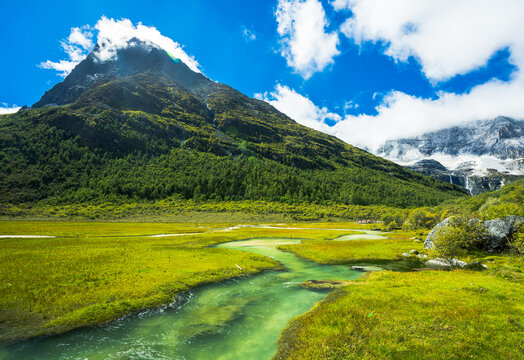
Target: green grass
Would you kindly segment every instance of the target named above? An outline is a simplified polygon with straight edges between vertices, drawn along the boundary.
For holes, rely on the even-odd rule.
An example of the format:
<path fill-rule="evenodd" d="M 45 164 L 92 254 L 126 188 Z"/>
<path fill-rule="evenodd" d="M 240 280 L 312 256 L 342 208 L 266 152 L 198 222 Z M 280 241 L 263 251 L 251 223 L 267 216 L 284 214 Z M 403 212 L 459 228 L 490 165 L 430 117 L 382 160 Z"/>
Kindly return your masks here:
<path fill-rule="evenodd" d="M 280 338 L 276 359 L 522 359 L 524 355 L 524 284 L 520 281 L 508 281 L 500 277 L 478 272 L 464 271 L 438 271 L 396 272 L 384 271 L 371 274 L 333 293 L 311 311 L 293 320 Z"/>
<path fill-rule="evenodd" d="M 421 232 L 397 231 L 388 235 L 388 239 L 372 240 L 360 240 L 338 241 L 334 240 L 322 241 L 309 241 L 298 244 L 280 246 L 279 249 L 292 252 L 303 258 L 324 264 L 348 264 L 356 262 L 370 262 L 400 260 L 404 259 L 400 254 L 414 250 L 423 251 L 423 242 L 415 242 L 411 238 L 418 235 Z"/>
<path fill-rule="evenodd" d="M 276 359 L 443 359 L 519 359 L 524 355 L 524 262 L 508 255 L 471 254 L 465 261 L 480 260 L 491 268 L 486 272 L 456 271 L 408 271 L 423 264 L 415 260 L 402 258 L 400 254 L 413 249 L 422 250 L 423 244 L 412 240 L 413 235 L 423 237 L 424 233 L 412 231 L 394 231 L 384 240 L 330 240 L 351 232 L 342 229 L 368 229 L 375 226 L 349 223 L 289 223 L 276 225 L 272 228 L 244 227 L 227 230 L 233 223 L 183 224 L 163 223 L 3 221 L 0 225 L 0 234 L 23 235 L 55 235 L 52 239 L 0 239 L 0 341 L 7 342 L 44 334 L 59 333 L 79 327 L 107 322 L 129 313 L 171 302 L 180 292 L 202 284 L 252 274 L 280 266 L 275 261 L 251 253 L 207 247 L 217 243 L 248 238 L 279 237 L 311 239 L 300 244 L 281 246 L 285 250 L 322 264 L 375 265 L 403 272 L 384 271 L 372 273 L 337 290 L 311 311 L 293 320 L 281 336 Z M 146 237 L 163 233 L 189 234 L 175 237 Z M 239 264 L 245 271 L 241 273 L 235 264 Z"/>
<path fill-rule="evenodd" d="M 302 257 L 324 264 L 344 264 L 379 265 L 386 269 L 400 270 L 404 272 L 383 271 L 371 273 L 333 293 L 311 311 L 293 320 L 281 336 L 275 359 L 521 359 L 524 355 L 524 261 L 508 254 L 499 255 L 471 254 L 463 259 L 468 262 L 480 261 L 489 267 L 489 271 L 482 272 L 464 271 L 413 271 L 415 267 L 422 267 L 424 263 L 400 257 L 401 253 L 414 249 L 423 252 L 423 243 L 410 240 L 414 236 L 425 235 L 418 232 L 395 231 L 385 240 L 319 241 L 308 241 L 301 244 L 280 246 L 284 250 L 291 251 Z"/>
<path fill-rule="evenodd" d="M 123 223 L 10 221 L 0 222 L 0 235 L 52 235 L 58 237 L 43 239 L 0 239 L 0 341 L 5 342 L 45 334 L 59 333 L 78 327 L 107 322 L 123 315 L 146 308 L 154 307 L 171 302 L 177 293 L 202 284 L 255 273 L 267 269 L 279 267 L 278 263 L 268 258 L 250 253 L 206 247 L 221 242 L 257 237 L 287 237 L 319 239 L 335 238 L 349 231 L 319 229 L 351 227 L 351 224 L 318 224 L 302 229 L 286 229 L 289 225 L 273 229 L 247 227 L 226 231 L 231 224 L 213 224 Z M 172 237 L 146 237 L 145 234 L 181 233 L 198 234 Z M 237 268 L 236 263 L 243 268 L 242 272 Z"/>

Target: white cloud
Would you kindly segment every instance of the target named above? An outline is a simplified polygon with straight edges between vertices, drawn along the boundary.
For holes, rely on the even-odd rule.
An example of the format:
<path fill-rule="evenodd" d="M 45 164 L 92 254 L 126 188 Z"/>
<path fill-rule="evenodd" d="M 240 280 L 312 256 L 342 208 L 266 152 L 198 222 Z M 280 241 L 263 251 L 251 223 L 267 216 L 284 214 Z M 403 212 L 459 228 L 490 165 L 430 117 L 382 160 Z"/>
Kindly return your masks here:
<path fill-rule="evenodd" d="M 279 0 L 275 14 L 278 25 L 277 32 L 281 36 L 282 48 L 281 54 L 286 58 L 287 64 L 306 79 L 310 77 L 316 72 L 324 70 L 324 68 L 334 62 L 333 58 L 340 53 L 337 47 L 339 43 L 338 33 L 334 32 L 328 34 L 325 29 L 328 24 L 324 9 L 320 1 L 316 0 Z"/>
<path fill-rule="evenodd" d="M 84 49 L 90 49 L 94 46 L 92 40 L 93 34 L 89 31 L 90 27 L 89 26 L 85 26 L 81 29 L 77 27 L 71 29 L 71 32 L 68 38 L 68 43 L 73 44 L 80 45 Z"/>
<path fill-rule="evenodd" d="M 61 60 L 57 62 L 53 62 L 53 61 L 48 60 L 46 61 L 41 63 L 37 66 L 43 69 L 50 69 L 58 71 L 59 73 L 58 75 L 62 77 L 66 77 L 74 68 L 78 63 L 79 62 L 71 61 Z"/>
<path fill-rule="evenodd" d="M 252 41 L 256 40 L 256 35 L 254 31 L 248 29 L 248 28 L 245 27 L 241 28 L 243 29 L 242 33 L 245 40 L 250 41 Z"/>
<path fill-rule="evenodd" d="M 515 118 L 524 118 L 524 90 L 524 83 L 520 79 L 509 83 L 495 80 L 476 87 L 469 93 L 464 94 L 440 93 L 436 100 L 419 98 L 400 92 L 393 92 L 384 98 L 383 103 L 377 107 L 378 114 L 374 116 L 366 115 L 353 116 L 348 115 L 331 129 L 331 133 L 352 144 L 362 147 L 366 147 L 373 151 L 386 140 L 420 135 L 425 132 L 437 130 L 459 124 L 477 120 L 492 119 L 500 115 Z"/>
<path fill-rule="evenodd" d="M 98 31 L 98 43 L 100 47 L 96 54 L 100 61 L 106 61 L 111 59 L 115 56 L 117 51 L 128 46 L 130 40 L 134 38 L 166 50 L 174 56 L 178 58 L 194 71 L 200 72 L 198 63 L 194 58 L 185 52 L 180 44 L 167 37 L 162 35 L 155 27 L 148 27 L 139 22 L 135 27 L 129 19 L 114 20 L 103 16 L 97 23 L 94 28 Z"/>
<path fill-rule="evenodd" d="M 67 60 L 60 60 L 57 62 L 48 60 L 39 64 L 38 67 L 45 69 L 52 69 L 58 71 L 60 77 L 66 77 L 74 68 L 74 67 L 84 59 L 92 48 L 93 44 L 91 39 L 93 35 L 89 30 L 89 26 L 85 26 L 81 28 L 76 27 L 72 28 L 69 36 L 67 39 L 60 42 L 62 50 L 66 53 L 69 59 Z"/>
<path fill-rule="evenodd" d="M 469 92 L 462 94 L 439 92 L 436 99 L 426 99 L 395 91 L 386 94 L 377 109 L 377 115 L 347 115 L 332 127 L 325 127 L 322 114 L 313 103 L 301 107 L 300 100 L 301 95 L 288 88 L 282 87 L 295 97 L 285 97 L 278 88 L 270 103 L 291 117 L 306 119 L 300 123 L 337 136 L 347 142 L 373 151 L 386 140 L 412 136 L 476 120 L 491 119 L 501 115 L 520 119 L 524 118 L 524 39 L 524 22 L 520 19 L 524 11 L 524 2 L 519 0 L 501 0 L 496 2 L 484 0 L 456 0 L 452 1 L 432 0 L 336 0 L 331 2 L 335 10 L 349 9 L 353 15 L 341 26 L 341 31 L 361 45 L 367 42 L 379 42 L 384 44 L 384 53 L 398 61 L 405 61 L 412 55 L 420 62 L 423 72 L 429 80 L 435 83 L 475 70 L 486 65 L 487 61 L 499 50 L 508 49 L 510 56 L 509 60 L 517 69 L 508 81 L 492 80 L 474 87 Z M 290 99 L 295 99 L 295 106 L 285 105 Z M 350 106 L 358 105 L 350 101 L 346 104 Z M 301 101 L 311 102 L 303 96 Z M 300 107 L 301 113 L 296 111 L 294 107 Z M 323 108 L 325 113 L 330 113 L 328 109 Z"/>
<path fill-rule="evenodd" d="M 194 71 L 200 72 L 198 63 L 194 58 L 185 52 L 180 44 L 167 37 L 163 36 L 155 27 L 148 27 L 139 22 L 136 26 L 128 19 L 115 20 L 102 16 L 98 21 L 94 27 L 87 25 L 80 28 L 76 27 L 72 28 L 70 34 L 67 39 L 60 42 L 62 50 L 67 54 L 68 59 L 64 60 L 54 61 L 48 60 L 39 64 L 39 67 L 45 69 L 52 69 L 59 71 L 59 75 L 63 77 L 67 76 L 79 62 L 81 62 L 94 47 L 92 39 L 96 31 L 97 41 L 100 47 L 96 53 L 97 58 L 103 62 L 112 59 L 116 54 L 119 49 L 123 49 L 129 45 L 129 41 L 135 38 L 156 47 L 162 48 L 178 58 Z"/>
<path fill-rule="evenodd" d="M 315 105 L 310 99 L 285 86 L 277 84 L 274 92 L 261 94 L 255 94 L 255 98 L 266 101 L 272 105 L 277 109 L 299 123 L 308 127 L 325 132 L 330 132 L 331 128 L 325 123 L 327 119 L 338 123 L 341 119 L 341 115 L 328 111 L 326 107 L 320 108 Z"/>
<path fill-rule="evenodd" d="M 341 31 L 359 44 L 369 41 L 384 43 L 384 53 L 399 61 L 405 61 L 412 55 L 422 64 L 422 70 L 429 79 L 436 82 L 446 80 L 458 74 L 463 74 L 483 66 L 497 50 L 508 48 L 512 55 L 510 61 L 517 65 L 524 64 L 524 23 L 521 18 L 524 13 L 524 1 L 519 0 L 345 0 L 337 0 L 331 3 L 336 10 L 350 9 L 353 14 L 341 27 Z"/>
<path fill-rule="evenodd" d="M 286 86 L 277 85 L 275 91 L 268 94 L 256 94 L 258 98 L 268 102 L 279 110 L 303 125 L 334 135 L 350 144 L 373 151 L 387 140 L 419 135 L 423 133 L 477 120 L 492 119 L 500 115 L 519 119 L 524 117 L 524 83 L 521 79 L 509 83 L 495 80 L 474 88 L 470 93 L 462 94 L 440 93 L 437 100 L 414 97 L 401 92 L 392 92 L 384 97 L 382 104 L 377 107 L 378 115 L 347 115 L 342 118 L 339 114 L 332 112 L 325 107 L 319 108 L 312 101 Z M 331 127 L 325 124 L 326 119 L 334 120 L 336 124 Z"/>
<path fill-rule="evenodd" d="M 21 108 L 15 105 L 10 106 L 6 103 L 1 103 L 2 106 L 0 106 L 0 115 L 16 113 L 16 112 Z"/>

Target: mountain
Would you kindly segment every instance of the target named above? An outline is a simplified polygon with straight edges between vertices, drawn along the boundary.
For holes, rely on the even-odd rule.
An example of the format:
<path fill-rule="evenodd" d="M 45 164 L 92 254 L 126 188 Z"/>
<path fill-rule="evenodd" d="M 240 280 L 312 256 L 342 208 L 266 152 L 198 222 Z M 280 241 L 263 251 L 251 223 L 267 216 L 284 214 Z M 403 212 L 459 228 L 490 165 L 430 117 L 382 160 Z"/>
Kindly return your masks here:
<path fill-rule="evenodd" d="M 478 121 L 433 132 L 428 133 L 415 137 L 388 141 L 377 150 L 376 154 L 396 162 L 422 174 L 431 176 L 443 181 L 462 186 L 472 194 L 476 195 L 485 191 L 496 190 L 505 184 L 524 176 L 524 120 L 517 120 L 505 117 L 498 117 L 494 119 Z"/>
<path fill-rule="evenodd" d="M 153 44 L 141 42 L 135 39 L 108 61 L 102 61 L 97 57 L 98 46 L 61 82 L 47 92 L 30 108 L 0 118 L 0 203 L 42 203 L 46 204 L 147 201 L 167 198 L 215 201 L 228 200 L 268 200 L 288 202 L 343 203 L 347 204 L 405 206 L 432 205 L 464 194 L 459 188 L 421 175 L 347 144 L 336 138 L 300 125 L 265 102 L 247 97 L 229 86 L 215 82 L 198 73 Z"/>

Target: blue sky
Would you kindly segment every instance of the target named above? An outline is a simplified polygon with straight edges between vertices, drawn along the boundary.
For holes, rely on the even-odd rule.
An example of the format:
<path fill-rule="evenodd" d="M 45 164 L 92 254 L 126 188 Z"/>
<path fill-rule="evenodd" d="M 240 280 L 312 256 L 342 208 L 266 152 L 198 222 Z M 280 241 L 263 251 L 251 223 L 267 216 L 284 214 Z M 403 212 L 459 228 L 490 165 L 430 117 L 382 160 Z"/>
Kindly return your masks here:
<path fill-rule="evenodd" d="M 344 0 L 204 1 L 157 1 L 154 5 L 129 0 L 125 1 L 31 1 L 3 2 L 0 6 L 0 32 L 4 50 L 0 60 L 0 107 L 31 105 L 62 78 L 57 71 L 38 67 L 44 61 L 70 60 L 59 42 L 67 40 L 72 28 L 89 25 L 95 43 L 98 32 L 93 28 L 103 16 L 113 20 L 128 19 L 135 25 L 140 22 L 182 45 L 184 51 L 197 61 L 202 72 L 211 79 L 228 84 L 246 94 L 266 100 L 299 122 L 361 146 L 373 147 L 385 139 L 414 134 L 459 123 L 502 115 L 524 118 L 524 105 L 514 105 L 524 93 L 524 87 L 519 65 L 524 62 L 524 43 L 521 17 L 524 13 L 522 1 L 457 0 L 444 5 L 437 0 Z"/>

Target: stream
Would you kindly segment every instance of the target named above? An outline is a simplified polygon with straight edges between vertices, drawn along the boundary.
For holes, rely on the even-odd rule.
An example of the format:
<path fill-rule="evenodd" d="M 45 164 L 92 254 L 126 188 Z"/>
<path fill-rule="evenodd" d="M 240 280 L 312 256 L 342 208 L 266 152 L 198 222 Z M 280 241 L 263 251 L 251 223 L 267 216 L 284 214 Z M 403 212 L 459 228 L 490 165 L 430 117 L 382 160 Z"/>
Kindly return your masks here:
<path fill-rule="evenodd" d="M 119 319 L 109 324 L 76 330 L 61 335 L 38 338 L 11 345 L 0 350 L 0 359 L 80 359 L 84 360 L 163 359 L 211 359 L 215 360 L 240 359 L 270 359 L 275 352 L 279 335 L 291 319 L 309 310 L 329 293 L 303 288 L 300 284 L 306 280 L 337 279 L 356 279 L 362 274 L 341 265 L 321 265 L 301 259 L 293 254 L 276 249 L 277 245 L 297 243 L 301 240 L 282 238 L 262 238 L 222 243 L 215 247 L 252 252 L 270 257 L 282 263 L 288 271 L 267 271 L 257 275 L 198 287 L 179 296 L 174 304 L 162 308 L 145 311 Z"/>

